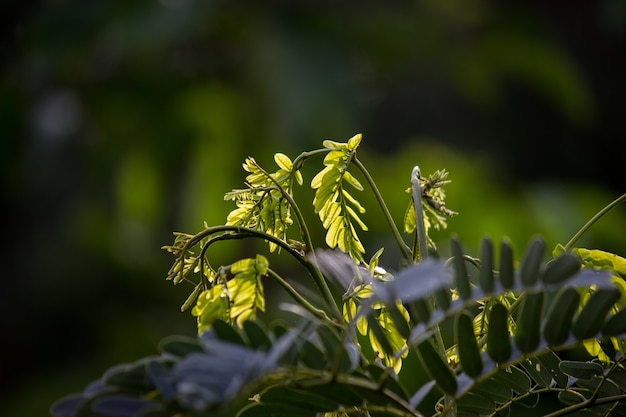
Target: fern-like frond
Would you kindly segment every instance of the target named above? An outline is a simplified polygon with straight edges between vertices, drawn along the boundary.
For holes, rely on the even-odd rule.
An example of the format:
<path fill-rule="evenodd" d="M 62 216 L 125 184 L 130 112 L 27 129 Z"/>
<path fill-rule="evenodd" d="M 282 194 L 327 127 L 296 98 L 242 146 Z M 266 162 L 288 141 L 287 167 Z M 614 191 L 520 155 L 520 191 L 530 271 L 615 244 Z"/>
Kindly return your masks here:
<path fill-rule="evenodd" d="M 333 248 L 337 247 L 358 262 L 362 262 L 365 249 L 358 236 L 354 224 L 358 225 L 361 230 L 366 231 L 367 227 L 360 217 L 365 212 L 365 208 L 351 194 L 346 185 L 358 191 L 364 190 L 362 184 L 347 170 L 361 140 L 361 134 L 353 136 L 347 143 L 341 143 L 328 140 L 324 141 L 324 146 L 330 150 L 324 159 L 325 168 L 314 176 L 311 182 L 311 187 L 316 190 L 313 203 L 315 211 L 319 216 L 326 231 L 326 242 L 329 247 Z"/>
<path fill-rule="evenodd" d="M 198 330 L 200 334 L 210 328 L 214 321 L 220 319 L 241 326 L 247 320 L 252 319 L 256 316 L 256 312 L 265 310 L 264 288 L 261 279 L 268 272 L 268 263 L 265 257 L 257 255 L 255 259 L 243 259 L 234 263 L 228 268 L 222 270 L 220 277 L 213 286 L 198 295 L 196 304 L 191 313 L 198 318 Z"/>
<path fill-rule="evenodd" d="M 242 166 L 249 174 L 246 178 L 247 188 L 233 190 L 225 195 L 224 199 L 235 201 L 237 208 L 229 213 L 226 224 L 230 225 L 246 227 L 269 234 L 285 241 L 287 240 L 287 229 L 293 222 L 291 215 L 291 205 L 287 196 L 292 196 L 292 186 L 294 178 L 301 185 L 303 181 L 301 174 L 298 170 L 294 170 L 292 162 L 287 156 L 281 153 L 274 154 L 274 159 L 279 168 L 275 173 L 269 173 L 261 168 L 254 158 L 248 157 Z M 278 248 L 275 243 L 269 242 L 270 251 L 274 251 Z"/>
<path fill-rule="evenodd" d="M 443 187 L 451 181 L 447 179 L 449 173 L 445 170 L 437 170 L 426 178 L 419 178 L 423 192 L 421 201 L 424 214 L 424 226 L 429 246 L 435 248 L 435 244 L 429 234 L 432 229 L 439 230 L 447 228 L 447 218 L 459 214 L 445 207 L 445 199 L 446 195 Z M 406 209 L 404 219 L 404 230 L 408 233 L 413 233 L 416 229 L 416 216 L 414 203 L 411 201 Z M 405 191 L 411 193 L 413 189 L 409 188 Z"/>

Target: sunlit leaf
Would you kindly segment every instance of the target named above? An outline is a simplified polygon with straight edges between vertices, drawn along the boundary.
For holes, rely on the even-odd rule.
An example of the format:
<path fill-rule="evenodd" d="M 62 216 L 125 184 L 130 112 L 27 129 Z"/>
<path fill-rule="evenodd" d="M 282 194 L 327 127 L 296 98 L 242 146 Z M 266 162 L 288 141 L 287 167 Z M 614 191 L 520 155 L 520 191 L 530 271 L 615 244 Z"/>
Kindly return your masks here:
<path fill-rule="evenodd" d="M 573 253 L 581 257 L 584 263 L 589 264 L 595 267 L 611 269 L 626 278 L 626 258 L 604 251 L 596 249 L 592 250 L 580 248 L 572 249 Z"/>
<path fill-rule="evenodd" d="M 290 158 L 284 154 L 280 153 L 276 153 L 274 156 L 274 159 L 277 165 L 282 169 L 286 171 L 291 171 L 293 166 L 292 162 Z"/>
<path fill-rule="evenodd" d="M 363 191 L 364 189 L 362 185 L 350 172 L 346 171 L 344 174 L 344 180 L 358 191 Z"/>

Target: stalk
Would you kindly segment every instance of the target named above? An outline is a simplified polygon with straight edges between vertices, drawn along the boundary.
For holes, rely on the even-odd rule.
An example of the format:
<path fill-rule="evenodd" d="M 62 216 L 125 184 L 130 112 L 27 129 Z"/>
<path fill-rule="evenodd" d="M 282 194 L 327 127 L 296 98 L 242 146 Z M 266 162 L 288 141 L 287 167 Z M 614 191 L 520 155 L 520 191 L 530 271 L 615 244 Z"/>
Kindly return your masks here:
<path fill-rule="evenodd" d="M 615 207 L 626 200 L 626 193 L 616 199 L 606 206 L 590 219 L 570 240 L 565 246 L 565 251 L 568 252 L 572 249 L 574 245 L 590 227 L 602 217 Z"/>
<path fill-rule="evenodd" d="M 361 172 L 370 186 L 378 203 L 382 210 L 385 218 L 390 227 L 395 240 L 403 256 L 407 261 L 411 261 L 413 257 L 410 249 L 403 239 L 387 207 L 382 196 L 373 179 L 365 167 L 358 158 L 354 157 L 352 160 L 357 167 Z"/>
<path fill-rule="evenodd" d="M 416 217 L 417 248 L 418 250 L 416 254 L 413 254 L 414 260 L 424 261 L 428 256 L 428 250 L 427 241 L 424 223 L 424 217 L 421 199 L 423 191 L 420 181 L 420 170 L 418 166 L 415 166 L 412 171 L 411 178 L 413 200 Z"/>

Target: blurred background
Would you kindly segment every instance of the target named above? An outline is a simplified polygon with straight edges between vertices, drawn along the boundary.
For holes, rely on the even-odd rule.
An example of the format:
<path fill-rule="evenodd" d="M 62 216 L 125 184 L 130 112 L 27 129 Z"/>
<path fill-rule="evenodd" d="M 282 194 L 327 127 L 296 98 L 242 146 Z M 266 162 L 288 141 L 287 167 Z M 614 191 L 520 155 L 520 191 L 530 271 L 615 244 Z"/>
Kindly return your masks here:
<path fill-rule="evenodd" d="M 294 159 L 300 152 L 320 147 L 323 139 L 345 141 L 358 132 L 364 135 L 359 155 L 373 175 L 399 224 L 408 202 L 410 168 L 419 163 L 424 175 L 441 168 L 449 170 L 448 207 L 460 213 L 445 230 L 432 234 L 444 255 L 450 235 L 458 235 L 469 253 L 476 254 L 481 237 L 487 232 L 497 241 L 508 235 L 520 252 L 534 234 L 543 234 L 550 248 L 567 241 L 592 215 L 626 190 L 626 0 L 560 2 L 463 0 L 370 1 L 142 0 L 135 1 L 9 0 L 0 5 L 0 132 L 4 244 L 0 298 L 0 411 L 13 416 L 46 415 L 51 402 L 83 387 L 111 365 L 155 353 L 157 341 L 170 334 L 195 334 L 194 318 L 178 311 L 191 287 L 173 286 L 164 279 L 173 258 L 159 247 L 172 243 L 172 231 L 198 232 L 205 222 L 220 225 L 233 207 L 222 195 L 243 183 L 242 160 L 251 154 L 264 166 L 273 167 L 272 155 L 279 150 Z M 601 220 L 578 244 L 626 255 L 626 207 L 619 207 Z M 368 192 L 357 195 L 369 209 L 364 218 L 371 228 L 363 237 L 370 257 L 380 246 L 388 247 L 382 262 L 392 270 L 398 261 L 380 212 Z M 235 245 L 219 248 L 215 258 L 231 260 L 266 248 Z M 310 181 L 315 165 L 309 164 L 304 176 Z"/>

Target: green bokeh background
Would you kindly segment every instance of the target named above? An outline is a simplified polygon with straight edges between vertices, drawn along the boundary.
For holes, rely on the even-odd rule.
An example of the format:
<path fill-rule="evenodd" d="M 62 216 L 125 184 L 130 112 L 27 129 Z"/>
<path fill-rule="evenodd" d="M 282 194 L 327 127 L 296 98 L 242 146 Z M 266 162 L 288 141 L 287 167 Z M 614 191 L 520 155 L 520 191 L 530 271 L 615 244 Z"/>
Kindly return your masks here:
<path fill-rule="evenodd" d="M 204 223 L 221 224 L 233 206 L 222 199 L 224 193 L 241 185 L 244 175 L 240 164 L 248 154 L 269 167 L 277 150 L 292 156 L 320 146 L 323 139 L 345 141 L 357 132 L 365 135 L 359 155 L 370 170 L 399 223 L 408 202 L 409 174 L 416 163 L 425 174 L 444 167 L 450 172 L 448 207 L 459 212 L 447 230 L 433 234 L 445 256 L 450 235 L 457 234 L 469 252 L 475 254 L 481 237 L 487 232 L 496 240 L 507 235 L 520 251 L 534 234 L 543 234 L 550 247 L 565 242 L 600 208 L 625 191 L 626 2 L 622 0 L 587 2 L 498 2 L 482 0 L 356 1 L 272 1 L 158 0 L 121 1 L 6 1 L 0 8 L 0 150 L 5 231 L 0 298 L 0 411 L 11 416 L 45 415 L 52 400 L 83 387 L 109 366 L 153 353 L 158 340 L 171 333 L 194 334 L 194 319 L 177 311 L 190 288 L 174 287 L 164 279 L 172 258 L 159 247 L 171 242 L 173 230 L 197 232 Z M 595 226 L 579 244 L 626 255 L 626 208 L 620 206 Z M 363 238 L 370 256 L 384 245 L 383 265 L 397 268 L 397 255 L 372 195 L 361 193 L 370 230 Z M 231 260 L 265 248 L 235 244 L 218 249 L 212 256 Z M 310 182 L 314 167 L 304 170 Z"/>

